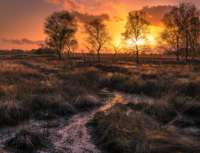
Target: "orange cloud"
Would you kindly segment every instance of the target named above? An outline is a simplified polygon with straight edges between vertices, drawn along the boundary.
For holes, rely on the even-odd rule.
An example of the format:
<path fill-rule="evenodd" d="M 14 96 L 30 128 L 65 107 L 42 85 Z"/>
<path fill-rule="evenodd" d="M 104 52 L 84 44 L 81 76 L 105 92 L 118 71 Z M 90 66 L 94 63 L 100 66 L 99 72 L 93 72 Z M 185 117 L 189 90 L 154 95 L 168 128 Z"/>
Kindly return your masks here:
<path fill-rule="evenodd" d="M 115 23 L 116 22 L 123 22 L 125 20 L 123 19 L 122 18 L 118 16 L 114 16 Z"/>
<path fill-rule="evenodd" d="M 109 8 L 122 9 L 126 8 L 124 7 L 126 6 L 122 3 L 123 4 L 118 4 L 111 2 L 106 1 L 106 2 L 105 6 Z"/>
<path fill-rule="evenodd" d="M 65 8 L 76 9 L 83 9 L 84 7 L 84 5 L 80 5 L 75 1 L 77 0 L 46 0 L 44 1 L 49 3 L 56 4 L 60 4 L 64 6 Z"/>
<path fill-rule="evenodd" d="M 77 11 L 72 11 L 72 14 L 75 15 L 76 18 L 78 22 L 83 22 L 81 23 L 88 22 L 89 22 L 93 20 L 94 19 L 99 18 L 97 19 L 102 19 L 104 21 L 111 21 L 111 19 L 109 15 L 110 14 L 103 13 L 99 15 L 97 15 L 89 14 L 88 12 L 82 13 L 81 13 Z"/>

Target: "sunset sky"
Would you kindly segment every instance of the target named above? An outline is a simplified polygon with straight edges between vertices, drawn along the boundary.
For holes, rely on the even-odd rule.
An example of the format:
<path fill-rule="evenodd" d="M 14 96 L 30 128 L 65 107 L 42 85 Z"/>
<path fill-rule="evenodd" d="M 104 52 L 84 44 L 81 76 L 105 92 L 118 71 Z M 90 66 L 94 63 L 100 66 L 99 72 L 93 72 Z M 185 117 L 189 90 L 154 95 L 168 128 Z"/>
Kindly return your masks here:
<path fill-rule="evenodd" d="M 149 36 L 152 44 L 154 43 L 154 39 L 158 33 L 158 32 L 162 30 L 162 24 L 161 20 L 164 14 L 170 11 L 172 6 L 179 4 L 179 0 L 0 0 L 0 49 L 22 49 L 26 50 L 37 49 L 39 44 L 44 41 L 45 37 L 43 30 L 44 20 L 47 16 L 52 14 L 53 12 L 58 11 L 65 9 L 71 13 L 75 15 L 79 25 L 81 26 L 84 21 L 89 21 L 96 17 L 100 18 L 105 21 L 110 33 L 113 38 L 113 43 L 117 44 L 119 42 L 121 34 L 124 30 L 125 25 L 128 12 L 135 10 L 143 10 L 148 14 L 148 18 L 151 22 L 151 33 Z M 84 37 L 79 27 L 79 30 L 76 35 L 80 45 L 79 50 L 83 48 L 82 44 L 84 41 Z M 193 0 L 192 3 L 195 3 L 198 8 L 200 8 L 200 0 Z"/>

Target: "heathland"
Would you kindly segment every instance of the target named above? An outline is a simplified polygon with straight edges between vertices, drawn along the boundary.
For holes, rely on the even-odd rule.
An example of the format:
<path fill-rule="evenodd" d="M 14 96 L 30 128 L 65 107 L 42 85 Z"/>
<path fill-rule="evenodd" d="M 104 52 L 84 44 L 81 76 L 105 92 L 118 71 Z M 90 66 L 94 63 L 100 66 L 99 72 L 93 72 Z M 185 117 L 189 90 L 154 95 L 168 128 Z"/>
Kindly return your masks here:
<path fill-rule="evenodd" d="M 81 56 L 76 56 L 72 59 L 55 60 L 51 57 L 33 56 L 28 55 L 24 57 L 15 57 L 5 56 L 1 58 L 0 65 L 0 152 L 66 152 L 97 152 L 130 153 L 134 152 L 138 153 L 173 152 L 187 152 L 200 153 L 200 147 L 200 68 L 198 59 L 186 64 L 180 62 L 177 64 L 175 58 L 153 57 L 142 57 L 138 66 L 136 66 L 131 57 L 117 55 L 115 63 L 111 63 L 113 57 L 106 55 L 101 55 L 101 63 L 94 63 L 89 56 L 85 58 L 85 62 Z"/>

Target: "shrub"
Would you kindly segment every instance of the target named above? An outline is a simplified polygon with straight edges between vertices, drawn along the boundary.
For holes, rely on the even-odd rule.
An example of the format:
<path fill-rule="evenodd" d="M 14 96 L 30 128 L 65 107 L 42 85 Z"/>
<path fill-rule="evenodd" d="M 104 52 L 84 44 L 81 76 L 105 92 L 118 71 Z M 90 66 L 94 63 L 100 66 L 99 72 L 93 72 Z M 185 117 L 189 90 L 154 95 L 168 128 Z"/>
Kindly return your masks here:
<path fill-rule="evenodd" d="M 44 110 L 49 108 L 51 103 L 51 101 L 50 97 L 46 96 L 48 95 L 39 96 L 35 95 L 31 97 L 31 101 L 29 105 L 29 107 L 30 107 L 32 111 L 37 111 L 42 109 Z"/>
<path fill-rule="evenodd" d="M 57 107 L 54 107 L 56 114 L 60 115 L 64 115 L 73 114 L 76 112 L 75 108 L 68 103 L 60 103 L 60 105 L 59 103 Z"/>
<path fill-rule="evenodd" d="M 5 147 L 8 148 L 18 149 L 25 150 L 34 150 L 40 147 L 44 146 L 41 139 L 40 139 L 39 135 L 24 128 L 19 131 L 19 132 L 15 134 L 15 137 L 10 139 L 5 142 Z"/>
<path fill-rule="evenodd" d="M 182 110 L 183 114 L 194 117 L 197 116 L 195 117 L 200 117 L 200 103 L 194 102 L 190 102 L 192 103 L 187 103 L 183 108 Z"/>
<path fill-rule="evenodd" d="M 125 105 L 128 107 L 129 107 L 134 110 L 141 110 L 149 105 L 148 103 L 144 102 L 136 102 L 138 103 L 132 102 L 130 102 Z"/>
<path fill-rule="evenodd" d="M 178 115 L 177 114 L 177 113 L 173 106 L 165 102 L 158 102 L 154 103 L 145 108 L 144 107 L 144 112 L 152 116 L 162 123 L 165 124 L 169 122 Z"/>
<path fill-rule="evenodd" d="M 147 149 L 147 145 L 145 142 L 145 138 L 148 131 L 151 131 L 151 126 L 155 127 L 155 129 L 157 129 L 157 125 L 153 125 L 155 124 L 147 116 L 143 115 L 134 114 L 132 115 L 128 115 L 123 111 L 127 108 L 122 104 L 118 103 L 108 110 L 108 114 L 107 115 L 103 112 L 96 112 L 92 120 L 86 125 L 91 126 L 94 128 L 94 133 L 96 142 L 99 147 L 102 148 L 111 153 L 126 153 L 139 152 L 140 149 Z M 114 110 L 118 110 L 120 109 L 122 111 L 120 115 L 119 114 L 117 115 L 113 113 Z"/>
<path fill-rule="evenodd" d="M 88 95 L 82 95 L 77 98 L 74 104 L 75 106 L 82 109 L 89 108 L 97 106 L 100 106 L 102 104 L 100 100 L 97 96 L 93 95 L 90 95 L 86 94 Z"/>
<path fill-rule="evenodd" d="M 198 82 L 189 82 L 185 87 L 184 86 L 182 90 L 184 90 L 182 92 L 186 95 L 191 96 L 195 97 L 193 96 L 196 96 L 200 94 L 200 83 Z"/>

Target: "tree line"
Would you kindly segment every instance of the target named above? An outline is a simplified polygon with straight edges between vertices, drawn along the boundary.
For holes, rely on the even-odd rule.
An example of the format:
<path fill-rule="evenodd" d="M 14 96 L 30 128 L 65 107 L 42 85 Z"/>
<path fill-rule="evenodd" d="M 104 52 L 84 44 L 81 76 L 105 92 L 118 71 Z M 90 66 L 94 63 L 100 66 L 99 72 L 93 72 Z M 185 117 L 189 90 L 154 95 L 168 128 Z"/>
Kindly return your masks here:
<path fill-rule="evenodd" d="M 200 13 L 195 4 L 186 2 L 180 2 L 178 6 L 174 6 L 169 13 L 166 13 L 163 18 L 162 21 L 165 28 L 159 35 L 156 39 L 158 47 L 168 53 L 173 53 L 177 58 L 177 62 L 179 62 L 179 56 L 184 53 L 186 63 L 188 59 L 188 55 L 191 55 L 193 60 L 198 53 L 200 46 L 200 21 L 199 17 Z M 149 41 L 147 36 L 150 32 L 150 21 L 148 21 L 146 13 L 142 11 L 132 11 L 128 13 L 127 22 L 125 26 L 125 32 L 121 33 L 122 37 L 119 45 L 112 44 L 112 38 L 108 31 L 106 24 L 100 19 L 95 19 L 89 22 L 85 22 L 83 28 L 83 32 L 86 36 L 84 45 L 92 55 L 95 51 L 98 56 L 98 62 L 100 62 L 100 54 L 102 49 L 107 47 L 112 46 L 115 52 L 113 59 L 114 60 L 115 55 L 120 52 L 123 48 L 130 52 L 136 52 L 137 58 L 137 65 L 139 61 L 139 53 L 143 50 L 148 47 Z M 44 32 L 47 36 L 45 42 L 50 48 L 55 50 L 55 56 L 59 55 L 59 59 L 61 59 L 62 53 L 67 50 L 69 59 L 69 53 L 73 51 L 73 54 L 78 47 L 78 42 L 75 36 L 78 29 L 78 25 L 76 21 L 74 16 L 65 10 L 66 11 L 55 12 L 49 16 L 45 19 L 44 28 Z"/>

